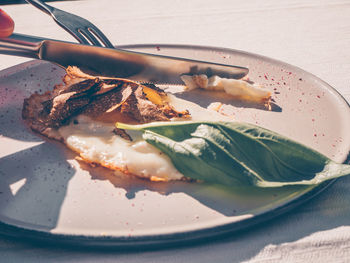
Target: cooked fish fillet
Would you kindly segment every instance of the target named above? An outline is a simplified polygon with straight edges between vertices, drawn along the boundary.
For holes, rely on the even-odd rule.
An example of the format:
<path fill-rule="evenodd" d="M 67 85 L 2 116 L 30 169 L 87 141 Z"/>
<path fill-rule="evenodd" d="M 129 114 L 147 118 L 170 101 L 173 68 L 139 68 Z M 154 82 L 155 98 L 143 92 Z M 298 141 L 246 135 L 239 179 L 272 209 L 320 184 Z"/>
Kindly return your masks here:
<path fill-rule="evenodd" d="M 169 158 L 160 151 L 143 140 L 140 133 L 121 130 L 114 127 L 115 122 L 136 123 L 143 123 L 155 121 L 170 121 L 176 119 L 187 119 L 202 120 L 226 118 L 215 111 L 210 111 L 195 104 L 175 97 L 152 85 L 141 84 L 125 79 L 96 77 L 85 74 L 75 67 L 68 67 L 66 75 L 63 79 L 63 84 L 55 86 L 53 90 L 42 94 L 35 93 L 24 101 L 22 114 L 23 118 L 33 130 L 48 137 L 61 141 L 78 154 L 81 159 L 91 164 L 98 164 L 113 170 L 118 170 L 125 173 L 156 181 L 180 180 L 184 176 L 176 170 Z"/>
<path fill-rule="evenodd" d="M 69 67 L 61 85 L 56 85 L 53 90 L 42 94 L 36 93 L 25 99 L 22 112 L 22 116 L 33 130 L 50 137 L 52 130 L 57 129 L 62 126 L 69 123 L 72 117 L 81 114 L 95 118 L 113 116 L 127 122 L 144 123 L 154 121 L 166 121 L 172 118 L 177 117 L 184 118 L 189 117 L 189 113 L 185 111 L 180 112 L 175 110 L 168 102 L 167 95 L 161 90 L 155 86 L 147 84 L 143 85 L 128 79 L 96 77 L 85 74 L 75 67 Z"/>

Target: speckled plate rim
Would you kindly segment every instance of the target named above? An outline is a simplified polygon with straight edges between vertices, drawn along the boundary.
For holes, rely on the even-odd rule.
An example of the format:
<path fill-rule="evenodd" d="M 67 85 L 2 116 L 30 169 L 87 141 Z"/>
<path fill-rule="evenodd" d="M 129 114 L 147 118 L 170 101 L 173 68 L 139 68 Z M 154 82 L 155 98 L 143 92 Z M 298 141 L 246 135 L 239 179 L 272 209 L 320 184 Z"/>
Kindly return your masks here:
<path fill-rule="evenodd" d="M 265 222 L 283 214 L 308 201 L 332 185 L 337 180 L 334 179 L 313 187 L 302 190 L 300 194 L 279 206 L 269 210 L 256 214 L 252 217 L 225 224 L 193 231 L 189 231 L 160 235 L 152 235 L 125 237 L 73 235 L 52 233 L 43 231 L 28 229 L 0 222 L 0 234 L 4 235 L 8 237 L 28 241 L 57 246 L 57 245 L 68 246 L 83 247 L 87 246 L 103 248 L 113 248 L 117 247 L 130 249 L 151 248 L 161 248 L 175 245 L 192 244 L 195 242 L 214 240 L 219 237 L 225 237 L 234 233 Z M 162 48 L 176 48 L 206 50 L 235 53 L 241 56 L 245 56 L 263 60 L 274 64 L 277 63 L 293 69 L 297 72 L 303 72 L 326 87 L 328 91 L 338 96 L 349 106 L 345 98 L 327 83 L 316 76 L 297 67 L 281 61 L 264 56 L 248 52 L 233 49 L 205 46 L 162 44 L 140 44 L 138 45 L 128 45 L 118 46 L 118 48 L 125 49 L 153 48 L 157 47 Z M 28 61 L 0 71 L 0 77 L 14 73 L 20 70 L 24 70 L 41 62 L 35 61 Z M 348 155 L 345 161 L 349 159 Z"/>

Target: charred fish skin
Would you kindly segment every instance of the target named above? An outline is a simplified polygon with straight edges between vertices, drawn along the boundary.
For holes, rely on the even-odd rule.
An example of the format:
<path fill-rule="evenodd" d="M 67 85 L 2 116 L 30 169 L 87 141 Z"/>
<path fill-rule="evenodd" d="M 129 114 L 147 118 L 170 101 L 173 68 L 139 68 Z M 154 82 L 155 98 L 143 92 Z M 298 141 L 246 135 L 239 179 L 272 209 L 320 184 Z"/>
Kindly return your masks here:
<path fill-rule="evenodd" d="M 117 78 L 109 78 L 98 76 L 92 76 L 84 73 L 75 67 L 68 67 L 66 71 L 67 73 L 63 78 L 63 84 L 56 85 L 53 90 L 42 94 L 34 93 L 28 98 L 24 100 L 22 113 L 22 117 L 29 125 L 33 130 L 47 136 L 49 131 L 56 129 L 70 122 L 73 117 L 82 114 L 94 118 L 98 118 L 103 115 L 113 112 L 117 112 L 139 123 L 144 123 L 154 121 L 167 121 L 174 117 L 189 117 L 189 113 L 185 111 L 178 112 L 165 101 L 160 106 L 148 98 L 148 94 L 143 91 L 151 89 L 156 94 L 161 97 L 167 97 L 164 92 L 154 85 L 146 84 L 141 84 L 127 79 Z M 114 122 L 118 120 L 110 120 Z"/>

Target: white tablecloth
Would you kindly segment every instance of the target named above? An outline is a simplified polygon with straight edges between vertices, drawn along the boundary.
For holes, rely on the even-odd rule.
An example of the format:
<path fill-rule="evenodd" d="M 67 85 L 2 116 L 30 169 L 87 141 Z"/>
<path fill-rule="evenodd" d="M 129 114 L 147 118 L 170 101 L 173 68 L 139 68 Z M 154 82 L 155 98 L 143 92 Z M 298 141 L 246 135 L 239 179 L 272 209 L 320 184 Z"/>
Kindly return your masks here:
<path fill-rule="evenodd" d="M 231 1 L 227 0 L 207 1 L 200 0 L 188 1 L 166 1 L 156 0 L 130 1 L 93 0 L 81 1 L 51 2 L 52 5 L 87 18 L 103 30 L 114 44 L 129 44 L 160 43 L 188 44 L 225 47 L 243 50 L 275 58 L 300 67 L 316 75 L 332 85 L 350 102 L 350 1 L 342 0 L 293 0 L 287 1 L 269 0 Z M 9 240 L 0 236 L 0 262 L 53 262 L 57 261 L 76 262 L 259 262 L 350 262 L 350 177 L 340 179 L 332 186 L 317 197 L 292 211 L 266 223 L 224 239 L 184 247 L 147 251 L 95 251 L 91 249 L 75 249 L 44 247 L 16 240 Z M 70 35 L 61 29 L 46 15 L 28 4 L 0 6 L 13 17 L 16 23 L 15 32 L 63 40 L 75 41 Z M 0 70 L 13 66 L 27 59 L 0 55 Z"/>

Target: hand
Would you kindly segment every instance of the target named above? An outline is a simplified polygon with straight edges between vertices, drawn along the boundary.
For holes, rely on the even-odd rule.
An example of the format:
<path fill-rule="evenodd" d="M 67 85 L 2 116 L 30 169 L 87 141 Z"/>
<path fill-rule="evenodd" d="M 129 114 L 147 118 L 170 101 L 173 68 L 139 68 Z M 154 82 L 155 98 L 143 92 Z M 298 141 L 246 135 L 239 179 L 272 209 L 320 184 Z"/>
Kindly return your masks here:
<path fill-rule="evenodd" d="M 14 22 L 10 16 L 1 9 L 0 10 L 0 37 L 7 37 L 9 36 L 13 33 L 14 29 Z"/>

